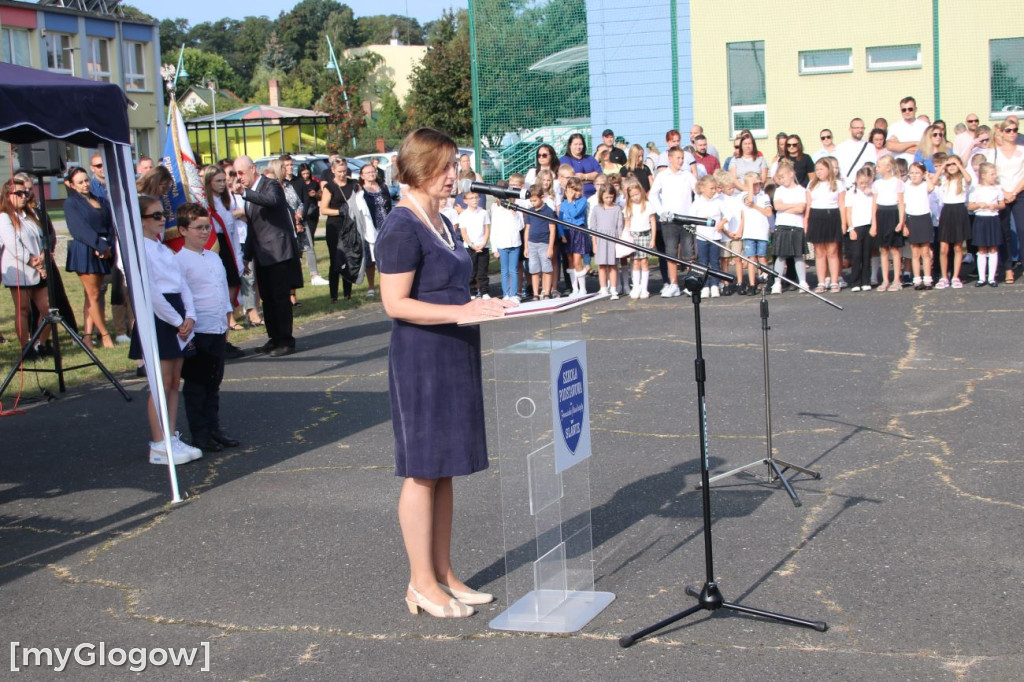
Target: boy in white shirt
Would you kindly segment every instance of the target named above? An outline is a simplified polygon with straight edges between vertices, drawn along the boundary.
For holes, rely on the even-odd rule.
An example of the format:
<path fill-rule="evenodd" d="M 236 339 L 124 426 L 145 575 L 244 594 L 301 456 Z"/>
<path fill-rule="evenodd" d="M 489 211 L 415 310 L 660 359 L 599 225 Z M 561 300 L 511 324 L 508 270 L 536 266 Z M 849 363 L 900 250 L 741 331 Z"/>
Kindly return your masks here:
<path fill-rule="evenodd" d="M 490 257 L 488 245 L 490 240 L 490 223 L 488 213 L 479 207 L 479 195 L 474 192 L 466 192 L 463 196 L 466 203 L 466 209 L 459 214 L 457 223 L 460 229 L 461 235 L 473 263 L 473 270 L 470 283 L 470 292 L 472 297 L 477 298 L 490 299 L 488 270 Z"/>
<path fill-rule="evenodd" d="M 223 378 L 227 336 L 227 316 L 232 310 L 224 267 L 219 255 L 205 249 L 210 233 L 211 225 L 208 210 L 198 203 L 186 203 L 178 208 L 176 214 L 177 227 L 184 240 L 183 248 L 175 256 L 183 277 L 191 289 L 196 313 L 196 321 L 194 325 L 196 354 L 186 358 L 182 370 L 184 385 L 182 391 L 193 445 L 207 452 L 219 452 L 225 448 L 239 446 L 239 441 L 221 430 L 219 414 L 219 388 Z"/>
<path fill-rule="evenodd" d="M 696 183 L 695 175 L 684 167 L 685 159 L 683 150 L 678 147 L 671 147 L 666 156 L 668 167 L 655 176 L 648 198 L 655 207 L 657 214 L 672 213 L 684 215 L 690 214 Z M 695 260 L 695 244 L 692 234 L 679 225 L 664 221 L 659 226 L 666 254 L 685 260 Z M 668 298 L 682 295 L 678 284 L 678 266 L 672 262 L 667 263 L 667 281 L 661 293 L 662 297 Z"/>
<path fill-rule="evenodd" d="M 773 213 L 771 200 L 761 189 L 760 175 L 755 172 L 749 172 L 742 177 L 748 189 L 739 196 L 742 206 L 742 213 L 740 231 L 742 239 L 744 256 L 763 265 L 767 265 L 767 248 L 770 236 L 770 219 Z M 748 284 L 744 284 L 739 291 L 741 295 L 745 294 L 754 295 L 758 293 L 757 280 L 758 269 L 754 266 L 747 264 Z"/>
<path fill-rule="evenodd" d="M 742 223 L 743 203 L 732 176 L 726 171 L 719 169 L 712 174 L 717 184 L 724 217 L 726 221 L 724 228 L 724 236 L 727 241 L 726 246 L 734 252 L 743 253 L 742 232 Z M 721 254 L 721 270 L 728 272 L 731 263 L 734 267 L 737 284 L 727 285 L 722 290 L 722 295 L 731 295 L 738 291 L 743 281 L 743 261 L 722 249 Z"/>

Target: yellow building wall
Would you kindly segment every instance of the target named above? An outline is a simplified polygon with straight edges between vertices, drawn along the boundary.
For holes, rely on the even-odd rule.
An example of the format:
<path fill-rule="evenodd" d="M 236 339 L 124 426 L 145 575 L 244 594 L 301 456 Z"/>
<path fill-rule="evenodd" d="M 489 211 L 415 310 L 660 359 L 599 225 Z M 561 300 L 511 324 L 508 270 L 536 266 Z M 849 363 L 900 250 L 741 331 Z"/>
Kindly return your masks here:
<path fill-rule="evenodd" d="M 748 0 L 738 0 L 728 5 L 728 16 L 745 19 L 723 21 L 722 5 L 696 0 L 691 3 L 691 13 L 695 119 L 724 154 L 730 136 L 727 43 L 762 39 L 765 44 L 765 59 L 768 138 L 758 144 L 764 154 L 774 156 L 774 135 L 781 131 L 800 134 L 808 154 L 820 148 L 819 132 L 823 127 L 833 130 L 837 144 L 849 138 L 848 123 L 853 116 L 863 118 L 869 129 L 877 117 L 884 117 L 891 125 L 900 119 L 899 100 L 906 95 L 916 97 L 919 112 L 934 117 L 932 0 L 903 0 L 897 3 L 878 0 L 862 0 L 853 12 L 845 6 L 794 0 L 777 0 L 769 5 Z M 1024 33 L 1024 23 L 1017 19 L 997 27 L 998 4 L 991 0 L 974 0 L 968 5 L 960 0 L 940 0 L 940 45 L 947 47 L 940 56 L 942 68 L 942 117 L 952 124 L 961 121 L 969 108 L 988 108 L 988 38 Z M 921 44 L 921 67 L 915 69 L 867 72 L 867 47 Z M 800 51 L 851 48 L 853 70 L 849 73 L 801 75 L 798 67 Z"/>
<path fill-rule="evenodd" d="M 955 0 L 943 0 L 940 4 L 940 47 L 939 64 L 942 77 L 940 86 L 941 114 L 946 121 L 959 122 L 964 120 L 969 112 L 978 114 L 982 122 L 990 124 L 1005 117 L 1005 113 L 994 117 L 991 111 L 989 40 L 1005 38 L 1024 38 L 1024 20 L 1019 12 L 1009 12 L 1005 5 L 983 0 L 973 0 L 970 4 Z"/>
<path fill-rule="evenodd" d="M 373 45 L 364 47 L 347 49 L 344 53 L 347 57 L 358 56 L 372 51 L 377 54 L 384 60 L 380 68 L 381 73 L 393 81 L 394 85 L 393 91 L 399 101 L 404 103 L 411 88 L 411 78 L 413 69 L 420 63 L 427 51 L 426 46 L 400 45 Z"/>

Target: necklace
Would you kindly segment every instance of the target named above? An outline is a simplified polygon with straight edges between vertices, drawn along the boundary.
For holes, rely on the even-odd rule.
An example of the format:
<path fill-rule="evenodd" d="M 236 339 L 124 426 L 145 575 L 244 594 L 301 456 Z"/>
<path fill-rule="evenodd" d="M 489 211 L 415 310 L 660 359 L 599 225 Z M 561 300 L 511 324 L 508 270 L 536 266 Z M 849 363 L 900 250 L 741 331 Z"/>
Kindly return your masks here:
<path fill-rule="evenodd" d="M 451 251 L 455 251 L 455 242 L 448 230 L 444 225 L 442 220 L 442 227 L 439 231 L 429 219 L 425 211 L 413 195 L 411 193 L 407 196 L 419 212 L 422 221 L 439 240 Z"/>

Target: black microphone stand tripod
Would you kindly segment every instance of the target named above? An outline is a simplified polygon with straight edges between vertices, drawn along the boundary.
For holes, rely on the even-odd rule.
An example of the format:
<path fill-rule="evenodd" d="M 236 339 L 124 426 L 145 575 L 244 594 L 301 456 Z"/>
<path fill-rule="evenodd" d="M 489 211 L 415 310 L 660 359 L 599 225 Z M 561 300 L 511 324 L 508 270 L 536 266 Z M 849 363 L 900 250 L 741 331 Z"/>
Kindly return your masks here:
<path fill-rule="evenodd" d="M 784 472 L 789 469 L 806 474 L 817 480 L 821 477 L 821 473 L 775 458 L 772 444 L 771 391 L 769 361 L 768 330 L 769 308 L 767 297 L 768 277 L 774 276 L 794 286 L 800 290 L 839 310 L 844 308 L 811 290 L 803 287 L 765 265 L 746 257 L 719 243 L 719 248 L 755 267 L 762 273 L 758 280 L 764 279 L 761 289 L 760 312 L 762 339 L 763 371 L 765 392 L 766 439 L 767 449 L 766 457 L 712 477 L 707 482 L 711 483 L 763 464 L 767 466 L 768 483 L 772 483 L 776 480 L 780 481 L 796 507 L 801 507 L 802 503 L 789 481 L 784 477 Z M 697 238 L 704 239 L 690 227 L 683 227 L 694 233 Z M 695 487 L 699 489 L 704 485 L 703 481 Z"/>
<path fill-rule="evenodd" d="M 706 577 L 705 584 L 699 592 L 691 587 L 686 587 L 686 593 L 699 599 L 697 604 L 669 618 L 659 622 L 632 635 L 624 636 L 619 640 L 620 647 L 627 648 L 637 640 L 701 610 L 715 611 L 724 608 L 814 629 L 823 632 L 827 630 L 827 624 L 821 621 L 810 621 L 725 601 L 715 581 L 713 563 L 713 547 L 711 531 L 711 508 L 709 480 L 709 462 L 705 392 L 706 370 L 702 349 L 700 306 L 702 288 L 710 275 L 726 282 L 735 282 L 734 276 L 697 263 L 686 261 L 619 239 L 548 217 L 510 202 L 502 202 L 504 207 L 563 225 L 609 241 L 633 247 L 642 252 L 666 258 L 690 270 L 682 284 L 689 294 L 694 308 L 696 357 L 695 364 L 698 403 L 698 415 L 701 456 L 702 506 Z"/>
<path fill-rule="evenodd" d="M 58 307 L 54 285 L 53 264 L 50 240 L 50 234 L 46 221 L 48 219 L 43 188 L 43 175 L 36 173 L 39 190 L 39 206 L 47 290 L 49 301 L 49 308 L 39 321 L 39 325 L 22 351 L 17 362 L 11 369 L 0 387 L 0 396 L 4 393 L 18 370 L 24 363 L 25 357 L 35 345 L 46 327 L 50 325 L 53 342 L 54 369 L 24 368 L 25 372 L 52 373 L 57 374 L 59 392 L 64 393 L 66 389 L 64 372 L 95 365 L 128 402 L 132 401 L 132 397 L 67 322 L 62 315 Z M 64 368 L 59 335 L 59 330 L 62 326 L 73 342 L 86 353 L 91 362 Z"/>
<path fill-rule="evenodd" d="M 706 580 L 700 591 L 692 587 L 687 587 L 685 593 L 698 599 L 697 604 L 631 635 L 622 636 L 619 640 L 619 645 L 624 648 L 630 647 L 638 640 L 702 610 L 715 611 L 725 609 L 762 617 L 777 621 L 809 628 L 822 632 L 829 628 L 825 622 L 807 620 L 726 601 L 720 591 L 714 574 L 709 477 L 709 459 L 705 393 L 706 371 L 702 350 L 700 309 L 701 295 L 707 275 L 706 271 L 702 276 L 688 275 L 683 281 L 684 287 L 689 294 L 693 305 L 695 321 L 695 340 L 696 354 L 695 369 L 698 399 L 699 425 L 699 439 L 701 451 L 701 483 Z"/>

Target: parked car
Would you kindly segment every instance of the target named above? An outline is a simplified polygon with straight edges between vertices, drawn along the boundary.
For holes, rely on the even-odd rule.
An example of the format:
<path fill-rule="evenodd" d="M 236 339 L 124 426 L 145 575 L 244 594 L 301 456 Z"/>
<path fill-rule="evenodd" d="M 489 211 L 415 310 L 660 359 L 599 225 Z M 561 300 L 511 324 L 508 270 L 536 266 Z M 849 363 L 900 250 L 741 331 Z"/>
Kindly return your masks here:
<path fill-rule="evenodd" d="M 329 168 L 328 156 L 319 154 L 314 155 L 310 154 L 291 154 L 296 172 L 299 166 L 304 163 L 310 166 L 313 177 L 319 178 L 324 171 Z M 349 168 L 350 175 L 355 178 L 358 178 L 361 167 L 367 163 L 356 158 L 350 158 L 346 157 L 347 164 Z M 271 155 L 255 160 L 254 163 L 257 169 L 261 172 L 266 169 L 270 161 L 277 159 L 281 155 Z"/>
<path fill-rule="evenodd" d="M 484 150 L 483 158 L 479 172 L 484 182 L 492 183 L 502 178 L 501 172 L 494 162 L 491 158 L 487 150 Z M 470 158 L 471 166 L 475 168 L 475 152 L 473 148 L 464 148 L 460 147 L 458 150 L 459 155 L 467 154 Z"/>

